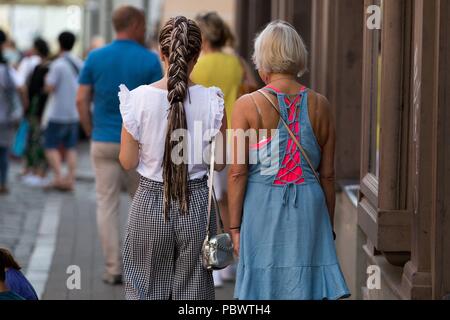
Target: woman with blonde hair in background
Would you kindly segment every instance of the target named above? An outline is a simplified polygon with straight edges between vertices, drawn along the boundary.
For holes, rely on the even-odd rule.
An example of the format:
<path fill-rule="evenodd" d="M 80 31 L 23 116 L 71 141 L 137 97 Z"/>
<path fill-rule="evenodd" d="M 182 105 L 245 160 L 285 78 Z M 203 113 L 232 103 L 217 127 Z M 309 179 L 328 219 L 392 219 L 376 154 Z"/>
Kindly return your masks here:
<path fill-rule="evenodd" d="M 234 155 L 238 156 L 240 148 L 245 145 L 245 162 L 241 164 L 234 159 L 229 174 L 230 225 L 235 252 L 239 257 L 235 297 L 241 300 L 309 300 L 340 299 L 350 295 L 340 268 L 333 237 L 333 228 L 335 197 L 334 163 L 335 141 L 335 131 L 331 108 L 327 99 L 300 84 L 297 79 L 307 70 L 307 50 L 301 37 L 291 25 L 280 20 L 269 24 L 257 38 L 255 44 L 254 61 L 261 78 L 267 87 L 239 99 L 234 108 L 232 118 L 232 130 L 252 130 L 256 133 L 241 141 L 235 138 Z"/>
<path fill-rule="evenodd" d="M 165 66 L 165 75 L 163 79 L 150 85 L 142 86 L 130 92 L 123 85 L 119 94 L 123 124 L 120 161 L 125 170 L 136 168 L 141 177 L 138 189 L 134 197 L 127 228 L 124 250 L 124 268 L 126 299 L 177 300 L 213 300 L 215 296 L 212 273 L 203 267 L 201 257 L 202 245 L 206 237 L 208 198 L 207 173 L 209 166 L 204 162 L 191 161 L 200 153 L 200 161 L 211 140 L 220 132 L 225 135 L 226 121 L 222 91 L 217 88 L 206 88 L 188 81 L 200 53 L 202 40 L 200 30 L 194 21 L 179 16 L 169 20 L 161 30 L 159 40 L 161 57 Z M 189 161 L 172 159 L 174 149 L 181 142 L 172 140 L 179 131 L 189 132 L 188 141 L 201 141 L 201 150 L 197 150 L 199 143 L 189 143 L 183 138 L 182 157 Z M 217 159 L 222 162 L 227 144 L 223 144 Z M 216 232 L 214 215 L 212 215 L 210 230 L 212 236 Z M 224 165 L 215 164 L 215 170 L 223 170 Z M 200 122 L 203 132 L 194 130 Z"/>
<path fill-rule="evenodd" d="M 229 125 L 233 105 L 241 93 L 244 88 L 248 88 L 249 84 L 245 80 L 249 77 L 246 77 L 245 63 L 239 56 L 225 51 L 227 47 L 230 48 L 233 44 L 234 38 L 228 26 L 216 12 L 209 12 L 207 13 L 198 15 L 195 19 L 199 26 L 202 32 L 203 43 L 201 56 L 191 75 L 191 80 L 206 87 L 213 86 L 217 86 L 223 91 L 225 99 L 225 104 Z M 228 231 L 229 224 L 228 219 L 227 184 L 227 169 L 216 174 L 214 185 L 216 194 L 226 230 Z M 223 270 L 214 273 L 214 280 L 216 288 L 223 286 L 223 280 L 233 280 L 234 276 L 233 265 Z"/>

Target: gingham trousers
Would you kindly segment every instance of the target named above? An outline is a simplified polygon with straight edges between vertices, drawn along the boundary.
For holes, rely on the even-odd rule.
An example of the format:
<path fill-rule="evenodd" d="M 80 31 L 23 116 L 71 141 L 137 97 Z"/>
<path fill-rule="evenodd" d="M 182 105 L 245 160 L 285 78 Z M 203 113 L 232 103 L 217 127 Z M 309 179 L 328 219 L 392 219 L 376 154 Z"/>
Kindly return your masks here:
<path fill-rule="evenodd" d="M 182 215 L 177 202 L 172 201 L 169 217 L 170 219 L 166 221 L 163 215 L 163 184 L 141 177 L 138 189 L 134 197 L 127 226 L 123 257 L 124 261 L 124 276 L 126 299 L 131 300 L 215 300 L 215 294 L 212 273 L 203 268 L 201 258 L 201 248 L 206 235 L 208 196 L 207 178 L 189 181 L 189 211 L 187 215 Z M 216 233 L 216 221 L 215 214 L 211 216 L 211 235 Z"/>

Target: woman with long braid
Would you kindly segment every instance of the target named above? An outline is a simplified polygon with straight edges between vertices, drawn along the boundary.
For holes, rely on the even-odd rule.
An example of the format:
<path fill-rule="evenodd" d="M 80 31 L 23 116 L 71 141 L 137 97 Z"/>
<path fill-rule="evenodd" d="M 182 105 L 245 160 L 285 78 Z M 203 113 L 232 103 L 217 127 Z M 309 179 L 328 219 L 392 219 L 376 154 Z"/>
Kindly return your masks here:
<path fill-rule="evenodd" d="M 179 16 L 168 21 L 160 32 L 160 54 L 165 66 L 165 77 L 156 83 L 138 88 L 130 92 L 122 85 L 119 95 L 123 124 L 120 162 L 126 170 L 136 168 L 141 177 L 140 184 L 134 198 L 127 228 L 124 251 L 124 274 L 127 299 L 186 300 L 214 300 L 214 286 L 211 272 L 204 269 L 201 262 L 201 250 L 206 234 L 208 196 L 207 177 L 208 165 L 202 160 L 211 140 L 221 131 L 223 137 L 227 126 L 222 92 L 217 88 L 206 88 L 188 81 L 201 50 L 202 39 L 200 30 L 194 21 Z M 222 138 L 219 159 L 224 163 L 225 142 Z M 223 170 L 224 164 L 214 164 L 217 171 Z M 211 222 L 211 231 L 215 232 L 215 218 Z"/>

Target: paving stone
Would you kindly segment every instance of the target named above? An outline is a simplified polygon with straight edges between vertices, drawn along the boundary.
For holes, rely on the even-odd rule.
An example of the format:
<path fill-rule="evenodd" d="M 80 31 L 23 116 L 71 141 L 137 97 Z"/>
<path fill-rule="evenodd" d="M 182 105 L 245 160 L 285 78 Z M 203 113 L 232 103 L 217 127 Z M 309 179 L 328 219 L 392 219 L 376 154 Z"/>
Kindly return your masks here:
<path fill-rule="evenodd" d="M 17 180 L 12 180 L 10 186 L 11 194 L 5 197 L 0 197 L 0 246 L 10 248 L 15 256 L 24 267 L 24 273 L 30 267 L 30 277 L 43 292 L 42 298 L 50 300 L 121 300 L 125 298 L 123 286 L 110 286 L 103 283 L 101 279 L 104 269 L 104 260 L 98 235 L 96 219 L 95 186 L 89 161 L 88 148 L 85 144 L 81 149 L 82 153 L 80 160 L 82 164 L 78 171 L 78 176 L 84 177 L 78 180 L 75 192 L 71 194 L 66 194 L 55 192 L 45 192 L 41 190 L 26 187 Z M 78 265 L 81 269 L 81 290 L 68 290 L 67 285 L 67 280 L 70 275 L 65 272 L 70 265 Z M 121 197 L 121 234 L 124 235 L 130 203 L 129 197 L 124 193 Z M 232 299 L 233 284 L 227 283 L 224 288 L 218 289 L 216 295 L 218 300 Z M 53 215 L 45 215 L 49 202 L 54 200 L 59 204 L 59 220 Z M 20 172 L 20 164 L 13 163 L 11 177 Z M 52 237 L 52 229 L 51 224 L 59 223 L 56 227 L 56 238 Z M 32 254 L 37 257 L 32 266 L 28 265 Z M 40 245 L 38 251 L 34 250 L 38 239 Z M 53 253 L 49 264 L 47 256 Z M 46 216 L 48 221 L 42 220 Z"/>

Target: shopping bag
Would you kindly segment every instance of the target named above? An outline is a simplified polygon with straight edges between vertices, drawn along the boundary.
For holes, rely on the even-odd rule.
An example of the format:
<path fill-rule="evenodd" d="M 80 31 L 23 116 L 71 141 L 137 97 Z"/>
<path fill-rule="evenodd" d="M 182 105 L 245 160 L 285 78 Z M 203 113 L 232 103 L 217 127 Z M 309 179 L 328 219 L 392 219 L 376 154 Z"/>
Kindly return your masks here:
<path fill-rule="evenodd" d="M 20 124 L 13 140 L 13 142 L 11 148 L 11 152 L 13 156 L 20 158 L 24 156 L 26 148 L 27 148 L 28 138 L 30 127 L 29 122 L 25 119 L 23 119 L 20 123 Z"/>

